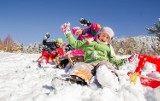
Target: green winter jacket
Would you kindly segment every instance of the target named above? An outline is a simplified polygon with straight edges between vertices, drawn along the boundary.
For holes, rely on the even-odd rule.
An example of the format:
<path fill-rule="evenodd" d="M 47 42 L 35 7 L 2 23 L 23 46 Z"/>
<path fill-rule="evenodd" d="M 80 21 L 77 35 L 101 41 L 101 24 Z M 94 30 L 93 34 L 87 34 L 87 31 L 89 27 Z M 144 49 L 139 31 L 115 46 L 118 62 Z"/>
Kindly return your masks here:
<path fill-rule="evenodd" d="M 72 34 L 68 33 L 66 36 L 67 39 L 69 43 L 72 47 L 77 49 L 81 49 L 83 50 L 85 54 L 84 55 L 84 62 L 87 63 L 95 63 L 105 60 L 110 60 L 108 61 L 116 65 L 117 66 L 121 65 L 127 61 L 124 59 L 117 59 L 113 56 L 111 55 L 111 51 L 109 47 L 107 47 L 109 46 L 101 42 L 95 41 L 94 41 L 89 44 L 87 44 L 87 40 L 86 39 L 82 40 L 78 40 L 74 38 Z"/>

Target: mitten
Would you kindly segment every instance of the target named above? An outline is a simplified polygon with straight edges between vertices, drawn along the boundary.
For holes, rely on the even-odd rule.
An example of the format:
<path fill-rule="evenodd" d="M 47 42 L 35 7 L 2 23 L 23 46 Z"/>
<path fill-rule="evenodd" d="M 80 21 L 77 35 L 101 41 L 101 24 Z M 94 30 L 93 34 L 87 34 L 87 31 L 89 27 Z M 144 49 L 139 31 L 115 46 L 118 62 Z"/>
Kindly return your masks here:
<path fill-rule="evenodd" d="M 65 34 L 71 33 L 70 28 L 70 23 L 68 22 L 69 23 L 64 23 L 61 27 L 61 29 L 64 33 Z"/>
<path fill-rule="evenodd" d="M 91 22 L 83 18 L 80 19 L 80 24 L 83 26 L 90 26 L 91 24 Z"/>
<path fill-rule="evenodd" d="M 87 44 L 89 44 L 93 41 L 95 40 L 92 38 L 88 38 L 87 40 Z"/>
<path fill-rule="evenodd" d="M 127 59 L 128 62 L 130 63 L 134 61 L 138 56 L 138 54 L 133 54 L 135 55 L 132 55 L 128 58 Z"/>
<path fill-rule="evenodd" d="M 47 32 L 46 35 L 47 39 L 48 38 L 50 37 L 50 33 Z"/>
<path fill-rule="evenodd" d="M 51 35 L 47 32 L 43 39 L 43 40 L 47 40 L 50 36 Z"/>

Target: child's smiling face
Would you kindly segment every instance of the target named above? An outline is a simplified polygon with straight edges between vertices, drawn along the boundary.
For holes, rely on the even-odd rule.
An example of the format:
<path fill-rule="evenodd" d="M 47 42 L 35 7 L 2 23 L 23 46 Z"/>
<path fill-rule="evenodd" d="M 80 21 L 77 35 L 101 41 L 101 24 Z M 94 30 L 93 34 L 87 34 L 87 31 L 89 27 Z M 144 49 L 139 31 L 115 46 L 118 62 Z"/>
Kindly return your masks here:
<path fill-rule="evenodd" d="M 81 35 L 83 30 L 79 30 L 77 31 L 76 31 L 75 35 L 78 36 L 80 36 Z"/>
<path fill-rule="evenodd" d="M 106 33 L 99 33 L 99 40 L 102 42 L 109 42 L 110 40 L 110 36 Z"/>

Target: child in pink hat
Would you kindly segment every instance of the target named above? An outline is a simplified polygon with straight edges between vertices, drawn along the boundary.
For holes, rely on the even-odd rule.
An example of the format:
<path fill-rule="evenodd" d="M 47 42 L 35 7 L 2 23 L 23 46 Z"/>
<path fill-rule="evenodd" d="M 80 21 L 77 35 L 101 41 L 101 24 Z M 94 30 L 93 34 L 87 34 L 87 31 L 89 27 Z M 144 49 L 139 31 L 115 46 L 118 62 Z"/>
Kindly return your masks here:
<path fill-rule="evenodd" d="M 98 31 L 102 28 L 101 27 L 99 24 L 94 24 L 96 23 L 92 24 L 87 28 L 83 29 L 79 27 L 73 27 L 72 30 L 72 34 L 76 35 L 77 36 L 79 37 L 76 39 L 81 40 L 90 38 L 94 38 L 95 41 L 96 39 Z"/>
<path fill-rule="evenodd" d="M 98 36 L 96 35 L 100 29 L 102 27 L 98 24 L 91 24 L 88 28 L 84 29 L 83 29 L 79 27 L 73 27 L 72 30 L 72 34 L 76 35 L 77 36 L 78 36 L 77 40 L 89 39 L 87 41 L 88 44 L 94 40 L 97 40 L 98 38 Z M 83 56 L 84 54 L 83 50 L 79 49 L 75 49 L 77 50 L 72 50 L 70 53 L 71 56 Z"/>
<path fill-rule="evenodd" d="M 97 40 L 98 38 L 97 33 L 98 35 L 98 32 L 101 28 L 102 27 L 98 24 L 92 23 L 94 24 L 90 24 L 89 27 L 88 27 L 84 29 L 83 29 L 79 27 L 73 27 L 72 30 L 72 34 L 78 36 L 77 40 L 89 39 L 87 41 L 88 44 L 94 40 Z M 72 56 L 83 56 L 84 54 L 83 50 L 79 49 L 75 49 L 77 50 L 73 50 L 67 53 L 70 54 Z M 67 31 L 71 31 L 66 28 L 69 27 L 70 27 L 70 23 L 66 23 L 62 25 L 61 28 L 62 31 L 67 33 Z"/>

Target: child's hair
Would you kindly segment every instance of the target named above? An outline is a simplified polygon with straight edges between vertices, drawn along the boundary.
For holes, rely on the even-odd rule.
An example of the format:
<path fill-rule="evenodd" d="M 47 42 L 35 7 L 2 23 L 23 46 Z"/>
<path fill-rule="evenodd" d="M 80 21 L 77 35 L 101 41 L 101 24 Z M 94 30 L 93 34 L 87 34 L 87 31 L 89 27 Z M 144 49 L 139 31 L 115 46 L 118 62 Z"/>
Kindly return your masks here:
<path fill-rule="evenodd" d="M 79 27 L 73 27 L 72 30 L 72 34 L 74 34 L 75 35 L 77 31 L 78 31 L 82 29 Z"/>

